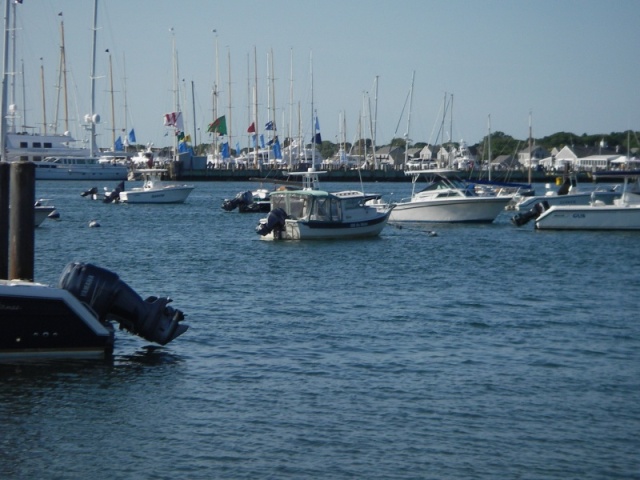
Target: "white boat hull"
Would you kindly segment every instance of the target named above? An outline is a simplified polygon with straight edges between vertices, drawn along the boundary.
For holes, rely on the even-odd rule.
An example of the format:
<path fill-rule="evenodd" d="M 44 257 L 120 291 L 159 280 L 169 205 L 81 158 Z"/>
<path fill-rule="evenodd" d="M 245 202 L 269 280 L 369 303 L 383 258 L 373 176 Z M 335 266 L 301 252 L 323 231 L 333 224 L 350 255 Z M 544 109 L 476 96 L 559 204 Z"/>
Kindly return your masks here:
<path fill-rule="evenodd" d="M 375 215 L 371 219 L 354 222 L 329 222 L 315 221 L 295 220 L 287 219 L 283 230 L 275 230 L 262 238 L 266 240 L 316 240 L 347 239 L 373 237 L 378 236 L 386 225 L 389 218 L 389 211 L 381 215 Z"/>
<path fill-rule="evenodd" d="M 414 201 L 398 203 L 392 211 L 390 218 L 390 222 L 411 222 L 472 223 L 492 223 L 512 199 L 508 196 L 503 196 L 486 197 L 477 197 L 433 199 L 425 201 Z"/>
<path fill-rule="evenodd" d="M 549 206 L 557 206 L 578 205 L 582 206 L 589 205 L 594 199 L 602 202 L 608 205 L 613 205 L 615 199 L 620 198 L 621 192 L 596 191 L 594 192 L 585 192 L 573 194 L 541 196 L 528 197 L 519 203 L 515 205 L 515 209 L 521 211 L 527 211 L 534 207 L 537 203 L 543 202 L 547 202 Z"/>
<path fill-rule="evenodd" d="M 134 189 L 120 192 L 120 201 L 125 203 L 138 204 L 144 203 L 151 204 L 159 204 L 182 203 L 187 199 L 194 187 L 192 186 L 172 186 L 168 185 L 157 189 Z"/>
<path fill-rule="evenodd" d="M 640 230 L 640 205 L 623 206 L 604 205 L 600 206 L 558 206 L 552 207 L 537 218 L 535 224 L 536 228 L 542 230 Z"/>
<path fill-rule="evenodd" d="M 84 168 L 85 167 L 67 167 L 54 165 L 38 164 L 35 170 L 35 176 L 36 180 L 103 180 L 107 181 L 118 180 L 127 180 L 128 170 L 126 166 L 122 165 L 101 164 L 97 166 Z"/>
<path fill-rule="evenodd" d="M 43 205 L 39 206 L 36 206 L 34 210 L 34 227 L 38 227 L 47 219 L 49 215 L 55 211 L 55 207 L 47 205 Z"/>

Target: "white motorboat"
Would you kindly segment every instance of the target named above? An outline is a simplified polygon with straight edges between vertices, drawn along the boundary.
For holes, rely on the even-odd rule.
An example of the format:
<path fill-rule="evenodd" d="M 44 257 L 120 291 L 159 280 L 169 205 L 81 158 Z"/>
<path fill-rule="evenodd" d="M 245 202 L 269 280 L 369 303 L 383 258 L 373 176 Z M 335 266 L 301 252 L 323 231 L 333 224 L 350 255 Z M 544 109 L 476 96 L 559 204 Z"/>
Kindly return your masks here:
<path fill-rule="evenodd" d="M 411 197 L 396 203 L 389 220 L 395 222 L 437 222 L 450 223 L 465 222 L 492 223 L 512 199 L 511 195 L 479 195 L 474 189 L 473 184 L 467 183 L 460 179 L 454 171 L 446 169 L 430 169 L 426 170 L 410 170 L 405 173 L 412 176 L 412 192 Z M 418 181 L 422 178 L 427 179 L 427 186 L 417 192 Z"/>
<path fill-rule="evenodd" d="M 42 199 L 35 203 L 34 212 L 34 217 L 35 221 L 34 223 L 35 227 L 39 227 L 48 217 L 56 211 L 56 206 L 48 205 L 44 199 Z"/>
<path fill-rule="evenodd" d="M 609 205 L 613 204 L 615 199 L 621 197 L 621 192 L 619 188 L 598 188 L 592 191 L 579 188 L 576 176 L 572 175 L 564 178 L 563 182 L 557 190 L 548 190 L 544 195 L 540 195 L 523 197 L 515 204 L 514 209 L 520 211 L 528 211 L 535 205 L 545 200 L 549 206 L 564 205 L 588 205 L 595 199 Z"/>
<path fill-rule="evenodd" d="M 270 194 L 271 211 L 268 217 L 261 219 L 256 231 L 263 239 L 276 240 L 318 240 L 372 237 L 379 235 L 386 224 L 393 207 L 389 205 L 379 206 L 367 205 L 366 202 L 379 196 L 366 194 L 359 191 L 344 191 L 332 193 L 319 189 L 318 174 L 327 173 L 310 168 L 307 172 L 294 172 L 289 175 L 302 175 L 304 187 L 300 190 L 289 190 L 275 191 Z"/>
<path fill-rule="evenodd" d="M 594 196 L 590 204 L 586 205 L 557 205 L 551 206 L 542 204 L 538 208 L 539 212 L 535 221 L 535 229 L 546 230 L 640 230 L 640 196 L 638 186 L 640 175 L 639 171 L 623 173 L 616 172 L 612 175 L 624 176 L 624 184 L 621 196 L 613 201 L 613 205 L 606 204 Z M 630 191 L 629 182 L 631 178 L 636 178 L 634 191 Z M 599 174 L 604 177 L 609 174 Z"/>
<path fill-rule="evenodd" d="M 43 160 L 34 162 L 35 166 L 35 180 L 123 180 L 127 178 L 128 168 L 124 165 L 120 163 L 107 161 L 101 161 L 96 157 L 57 156 L 55 157 L 47 157 Z"/>
<path fill-rule="evenodd" d="M 143 182 L 143 187 L 134 187 L 130 189 L 124 189 L 119 192 L 119 201 L 126 203 L 150 203 L 159 204 L 182 203 L 185 201 L 195 187 L 192 185 L 171 184 L 163 182 L 162 177 L 167 171 L 166 169 L 140 169 L 136 171 L 142 176 Z"/>

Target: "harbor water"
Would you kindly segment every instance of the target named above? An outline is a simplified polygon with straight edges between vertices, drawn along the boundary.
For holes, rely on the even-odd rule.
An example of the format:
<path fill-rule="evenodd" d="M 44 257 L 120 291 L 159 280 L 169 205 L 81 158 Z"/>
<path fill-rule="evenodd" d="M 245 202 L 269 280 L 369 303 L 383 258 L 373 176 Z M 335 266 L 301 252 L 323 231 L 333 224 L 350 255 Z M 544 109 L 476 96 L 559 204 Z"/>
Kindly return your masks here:
<path fill-rule="evenodd" d="M 639 479 L 640 473 L 640 323 L 638 316 L 640 234 L 631 232 L 543 232 L 512 225 L 507 211 L 491 225 L 387 225 L 378 239 L 282 243 L 262 241 L 254 230 L 261 215 L 222 211 L 221 202 L 257 185 L 246 182 L 199 182 L 184 205 L 115 205 L 80 197 L 84 189 L 116 186 L 51 181 L 37 183 L 36 193 L 59 208 L 60 221 L 48 220 L 36 231 L 35 281 L 54 285 L 68 261 L 85 261 L 113 271 L 142 296 L 170 296 L 186 315 L 187 333 L 162 348 L 118 330 L 113 358 L 105 361 L 59 361 L 0 365 L 0 479 L 305 479 Z M 410 194 L 410 183 L 368 183 L 364 189 L 397 200 Z M 327 190 L 361 188 L 356 184 L 326 183 Z"/>

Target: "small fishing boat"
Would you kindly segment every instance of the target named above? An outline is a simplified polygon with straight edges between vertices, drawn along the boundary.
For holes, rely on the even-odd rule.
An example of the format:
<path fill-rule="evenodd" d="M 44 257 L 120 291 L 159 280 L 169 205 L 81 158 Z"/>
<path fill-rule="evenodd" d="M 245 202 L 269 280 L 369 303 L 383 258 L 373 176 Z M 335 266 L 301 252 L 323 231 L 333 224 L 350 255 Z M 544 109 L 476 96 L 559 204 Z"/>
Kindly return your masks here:
<path fill-rule="evenodd" d="M 221 207 L 226 211 L 232 211 L 237 208 L 240 213 L 264 213 L 269 212 L 271 207 L 270 202 L 270 191 L 263 188 L 251 191 L 251 190 L 240 192 L 232 199 L 225 199 Z"/>
<path fill-rule="evenodd" d="M 331 193 L 320 189 L 318 175 L 326 172 L 309 168 L 307 172 L 293 172 L 289 175 L 300 175 L 303 180 L 302 190 L 289 190 L 275 191 L 270 194 L 271 210 L 268 217 L 261 219 L 256 231 L 263 239 L 276 240 L 317 240 L 371 237 L 379 235 L 386 224 L 393 209 L 393 205 L 367 205 L 368 201 L 379 198 L 379 195 L 370 195 L 360 191 L 343 191 Z"/>
<path fill-rule="evenodd" d="M 143 187 L 134 187 L 126 190 L 123 182 L 112 192 L 106 193 L 105 198 L 105 202 L 117 201 L 125 203 L 140 204 L 144 203 L 161 204 L 183 203 L 187 198 L 195 187 L 192 185 L 167 183 L 163 182 L 162 177 L 167 171 L 166 169 L 140 169 L 136 171 L 142 176 L 143 182 Z"/>
<path fill-rule="evenodd" d="M 541 202 L 546 201 L 549 206 L 572 205 L 589 205 L 594 198 L 606 204 L 613 205 L 615 198 L 620 198 L 621 194 L 619 187 L 609 188 L 598 188 L 592 191 L 580 188 L 578 182 L 576 175 L 569 175 L 564 177 L 558 189 L 554 191 L 550 189 L 543 195 L 530 196 L 519 198 L 514 207 L 515 210 L 526 212 L 530 210 L 535 205 Z"/>
<path fill-rule="evenodd" d="M 624 178 L 624 184 L 620 198 L 614 199 L 612 205 L 605 203 L 594 195 L 591 202 L 587 205 L 560 205 L 536 204 L 536 211 L 531 213 L 535 221 L 535 228 L 541 230 L 603 230 L 607 231 L 620 230 L 640 230 L 640 171 L 632 171 L 630 172 L 621 172 L 599 173 L 599 177 L 615 176 Z M 629 181 L 635 177 L 633 188 L 629 186 Z"/>

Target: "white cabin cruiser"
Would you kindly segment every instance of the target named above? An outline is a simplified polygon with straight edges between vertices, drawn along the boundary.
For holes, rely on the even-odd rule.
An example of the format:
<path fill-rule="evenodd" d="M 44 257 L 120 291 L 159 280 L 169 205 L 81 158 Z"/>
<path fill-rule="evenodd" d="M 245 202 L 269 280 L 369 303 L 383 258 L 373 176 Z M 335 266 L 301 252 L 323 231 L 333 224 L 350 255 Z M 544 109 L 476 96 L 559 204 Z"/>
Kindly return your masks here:
<path fill-rule="evenodd" d="M 454 171 L 446 169 L 429 169 L 425 170 L 409 170 L 404 173 L 412 176 L 412 192 L 411 197 L 396 203 L 389 220 L 395 222 L 435 222 L 450 223 L 465 222 L 492 223 L 512 199 L 511 195 L 480 195 L 475 192 L 473 184 L 467 183 L 460 179 Z M 427 179 L 427 186 L 416 192 L 419 178 Z"/>

